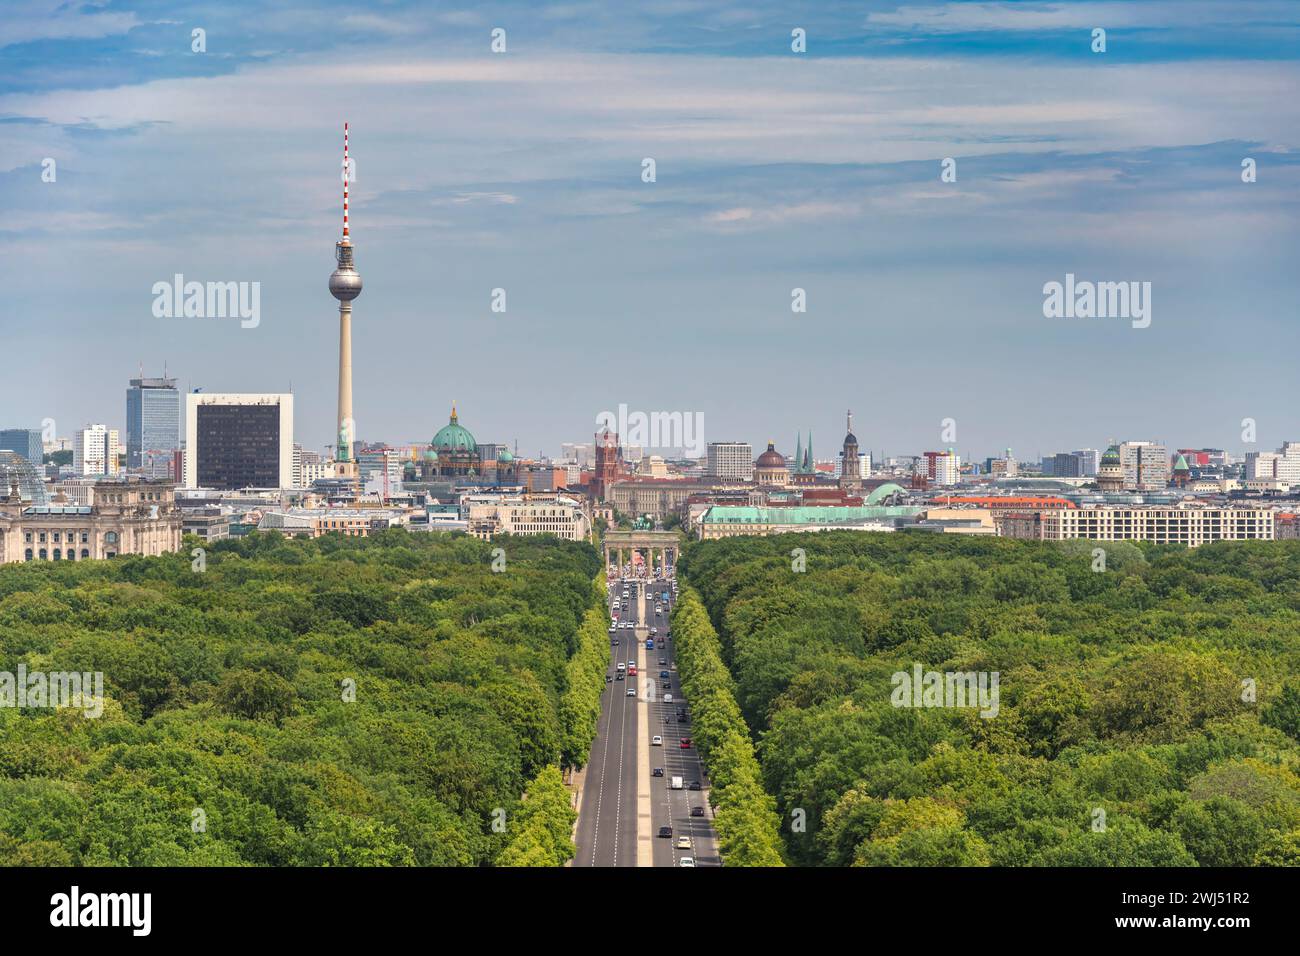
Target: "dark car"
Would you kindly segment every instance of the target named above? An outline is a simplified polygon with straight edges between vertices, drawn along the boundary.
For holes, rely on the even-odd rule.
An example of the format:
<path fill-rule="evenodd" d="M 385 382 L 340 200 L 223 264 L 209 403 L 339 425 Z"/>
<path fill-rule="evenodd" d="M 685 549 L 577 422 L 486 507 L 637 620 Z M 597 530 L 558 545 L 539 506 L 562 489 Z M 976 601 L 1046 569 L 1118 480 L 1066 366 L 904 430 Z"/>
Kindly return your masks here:
<path fill-rule="evenodd" d="M 612 682 L 613 678 L 610 674 L 606 674 L 606 681 L 607 683 Z"/>
<path fill-rule="evenodd" d="M 664 670 L 659 673 L 660 678 L 666 679 L 671 677 L 670 673 L 666 670 Z"/>
<path fill-rule="evenodd" d="M 679 723 L 685 723 L 689 722 L 687 716 L 684 714 L 678 714 L 675 720 Z"/>
<path fill-rule="evenodd" d="M 670 826 L 661 826 L 658 830 L 658 836 L 662 838 L 671 838 L 673 834 L 672 827 Z"/>
<path fill-rule="evenodd" d="M 672 690 L 672 685 L 671 681 L 664 681 L 662 685 L 663 689 L 668 690 Z"/>
<path fill-rule="evenodd" d="M 624 673 L 620 670 L 615 677 L 616 680 L 620 681 L 624 680 Z"/>
<path fill-rule="evenodd" d="M 664 772 L 663 768 L 653 768 L 652 772 L 652 776 L 656 777 L 660 777 L 664 776 Z"/>
<path fill-rule="evenodd" d="M 691 808 L 690 816 L 695 817 L 701 817 L 705 816 L 705 812 L 703 806 L 696 806 Z"/>
<path fill-rule="evenodd" d="M 699 791 L 702 789 L 700 781 L 696 780 L 689 783 L 688 789 L 692 791 Z"/>

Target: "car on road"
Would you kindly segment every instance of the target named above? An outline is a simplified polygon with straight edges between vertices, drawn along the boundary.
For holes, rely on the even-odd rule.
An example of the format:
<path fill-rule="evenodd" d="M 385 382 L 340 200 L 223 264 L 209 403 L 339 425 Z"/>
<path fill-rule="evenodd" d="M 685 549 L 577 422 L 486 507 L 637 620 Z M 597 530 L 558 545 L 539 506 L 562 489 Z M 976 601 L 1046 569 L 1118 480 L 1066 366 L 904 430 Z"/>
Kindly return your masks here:
<path fill-rule="evenodd" d="M 613 681 L 613 676 L 607 672 L 606 677 L 606 683 L 609 683 Z"/>
<path fill-rule="evenodd" d="M 618 662 L 615 668 L 619 671 L 623 671 L 626 666 L 624 662 Z"/>
<path fill-rule="evenodd" d="M 666 666 L 667 662 L 665 657 L 658 657 L 658 664 L 661 666 Z"/>
<path fill-rule="evenodd" d="M 676 848 L 681 849 L 691 849 L 691 842 L 689 837 L 685 836 L 681 836 L 677 838 Z"/>
<path fill-rule="evenodd" d="M 705 812 L 703 806 L 695 806 L 691 808 L 690 816 L 695 817 L 705 817 Z"/>
<path fill-rule="evenodd" d="M 671 690 L 672 686 L 673 686 L 671 680 L 666 680 L 662 682 L 662 688 L 666 690 Z"/>
<path fill-rule="evenodd" d="M 660 678 L 669 678 L 671 673 L 666 670 L 661 670 L 660 674 Z"/>
<path fill-rule="evenodd" d="M 620 671 L 615 675 L 615 680 L 620 681 L 624 681 L 624 674 Z"/>
<path fill-rule="evenodd" d="M 674 776 L 670 778 L 670 789 L 679 790 L 683 789 L 683 778 L 679 776 Z"/>
<path fill-rule="evenodd" d="M 696 864 L 693 857 L 685 856 L 679 859 L 679 867 L 695 868 Z"/>
<path fill-rule="evenodd" d="M 637 676 L 638 672 L 635 664 L 628 663 L 627 672 L 629 676 Z"/>
<path fill-rule="evenodd" d="M 688 789 L 693 791 L 697 791 L 701 790 L 701 782 L 697 780 L 690 782 Z"/>
<path fill-rule="evenodd" d="M 662 746 L 663 742 L 662 736 L 654 735 L 651 741 L 652 746 Z"/>
<path fill-rule="evenodd" d="M 652 773 L 652 777 L 664 777 L 664 772 L 663 768 L 653 768 Z"/>
<path fill-rule="evenodd" d="M 678 714 L 675 720 L 679 723 L 689 723 L 689 718 L 684 714 Z"/>
<path fill-rule="evenodd" d="M 692 741 L 690 737 L 681 737 L 679 744 L 681 749 L 690 749 L 692 745 Z"/>
<path fill-rule="evenodd" d="M 658 632 L 657 627 L 652 626 L 650 630 L 650 634 L 653 636 L 657 636 Z"/>
<path fill-rule="evenodd" d="M 626 696 L 631 697 L 636 697 L 636 692 L 635 688 L 628 688 L 627 693 L 626 691 Z"/>
<path fill-rule="evenodd" d="M 670 693 L 665 693 L 663 699 L 665 703 L 673 703 L 673 695 Z"/>
<path fill-rule="evenodd" d="M 663 838 L 671 838 L 673 834 L 672 827 L 670 826 L 661 826 L 658 830 L 658 837 Z"/>

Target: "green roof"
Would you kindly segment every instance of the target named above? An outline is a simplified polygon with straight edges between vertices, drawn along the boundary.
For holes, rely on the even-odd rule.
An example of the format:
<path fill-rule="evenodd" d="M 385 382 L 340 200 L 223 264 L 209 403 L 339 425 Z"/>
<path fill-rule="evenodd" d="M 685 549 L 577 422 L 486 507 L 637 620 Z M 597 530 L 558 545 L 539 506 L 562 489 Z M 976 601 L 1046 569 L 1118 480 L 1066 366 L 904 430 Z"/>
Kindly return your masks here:
<path fill-rule="evenodd" d="M 864 500 L 867 505 L 873 505 L 892 494 L 900 493 L 907 494 L 906 489 L 895 483 L 890 482 L 881 485 L 869 493 Z"/>
<path fill-rule="evenodd" d="M 472 434 L 458 423 L 458 416 L 454 405 L 447 425 L 440 429 L 432 439 L 431 444 L 435 449 L 455 451 L 467 451 L 474 452 L 477 448 L 476 442 Z"/>
<path fill-rule="evenodd" d="M 715 506 L 710 508 L 701 519 L 702 524 L 752 524 L 757 525 L 850 524 L 870 520 L 914 516 L 923 509 L 913 506 L 861 506 L 851 507 L 829 506 L 805 506 L 766 508 L 750 506 Z"/>

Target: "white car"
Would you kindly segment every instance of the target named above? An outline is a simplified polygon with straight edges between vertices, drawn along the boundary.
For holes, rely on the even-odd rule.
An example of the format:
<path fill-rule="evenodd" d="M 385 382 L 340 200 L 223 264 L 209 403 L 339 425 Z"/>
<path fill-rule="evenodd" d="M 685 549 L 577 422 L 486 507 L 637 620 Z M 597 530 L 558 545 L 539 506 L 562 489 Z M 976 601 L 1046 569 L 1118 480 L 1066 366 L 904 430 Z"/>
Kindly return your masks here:
<path fill-rule="evenodd" d="M 617 670 L 621 671 L 625 670 L 625 666 L 626 666 L 624 662 L 617 662 Z"/>
<path fill-rule="evenodd" d="M 672 703 L 674 699 L 672 693 L 667 693 L 663 695 L 663 701 L 666 703 Z"/>
<path fill-rule="evenodd" d="M 691 849 L 691 842 L 689 837 L 685 836 L 678 836 L 676 846 L 679 849 Z"/>
<path fill-rule="evenodd" d="M 626 693 L 626 697 L 636 697 L 636 689 L 629 687 Z"/>
<path fill-rule="evenodd" d="M 679 859 L 679 867 L 687 867 L 694 868 L 696 865 L 695 861 L 693 857 L 686 856 Z"/>
<path fill-rule="evenodd" d="M 652 746 L 662 746 L 663 741 L 661 736 L 656 735 L 652 737 Z"/>

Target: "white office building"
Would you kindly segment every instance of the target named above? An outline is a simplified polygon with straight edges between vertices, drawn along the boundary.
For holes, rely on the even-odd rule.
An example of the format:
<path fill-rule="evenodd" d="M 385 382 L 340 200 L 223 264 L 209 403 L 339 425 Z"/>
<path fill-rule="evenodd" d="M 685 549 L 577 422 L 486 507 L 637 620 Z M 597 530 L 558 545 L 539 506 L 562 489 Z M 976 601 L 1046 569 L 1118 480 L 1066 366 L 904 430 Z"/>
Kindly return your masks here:
<path fill-rule="evenodd" d="M 1246 456 L 1245 466 L 1246 470 L 1245 477 L 1248 481 L 1274 479 L 1282 485 L 1291 486 L 1300 484 L 1300 442 L 1285 442 L 1277 452 L 1249 452 Z"/>
<path fill-rule="evenodd" d="M 729 480 L 752 481 L 754 457 L 751 444 L 744 442 L 712 442 L 707 445 L 705 474 L 709 477 Z"/>
<path fill-rule="evenodd" d="M 1148 441 L 1129 441 L 1119 444 L 1120 461 L 1124 472 L 1124 486 L 1125 490 L 1147 491 L 1164 490 L 1168 485 L 1171 474 L 1171 464 L 1169 452 L 1165 445 Z"/>
<path fill-rule="evenodd" d="M 120 451 L 119 432 L 115 429 L 110 429 L 101 424 L 89 424 L 76 432 L 73 446 L 75 474 L 82 476 L 116 475 Z"/>

